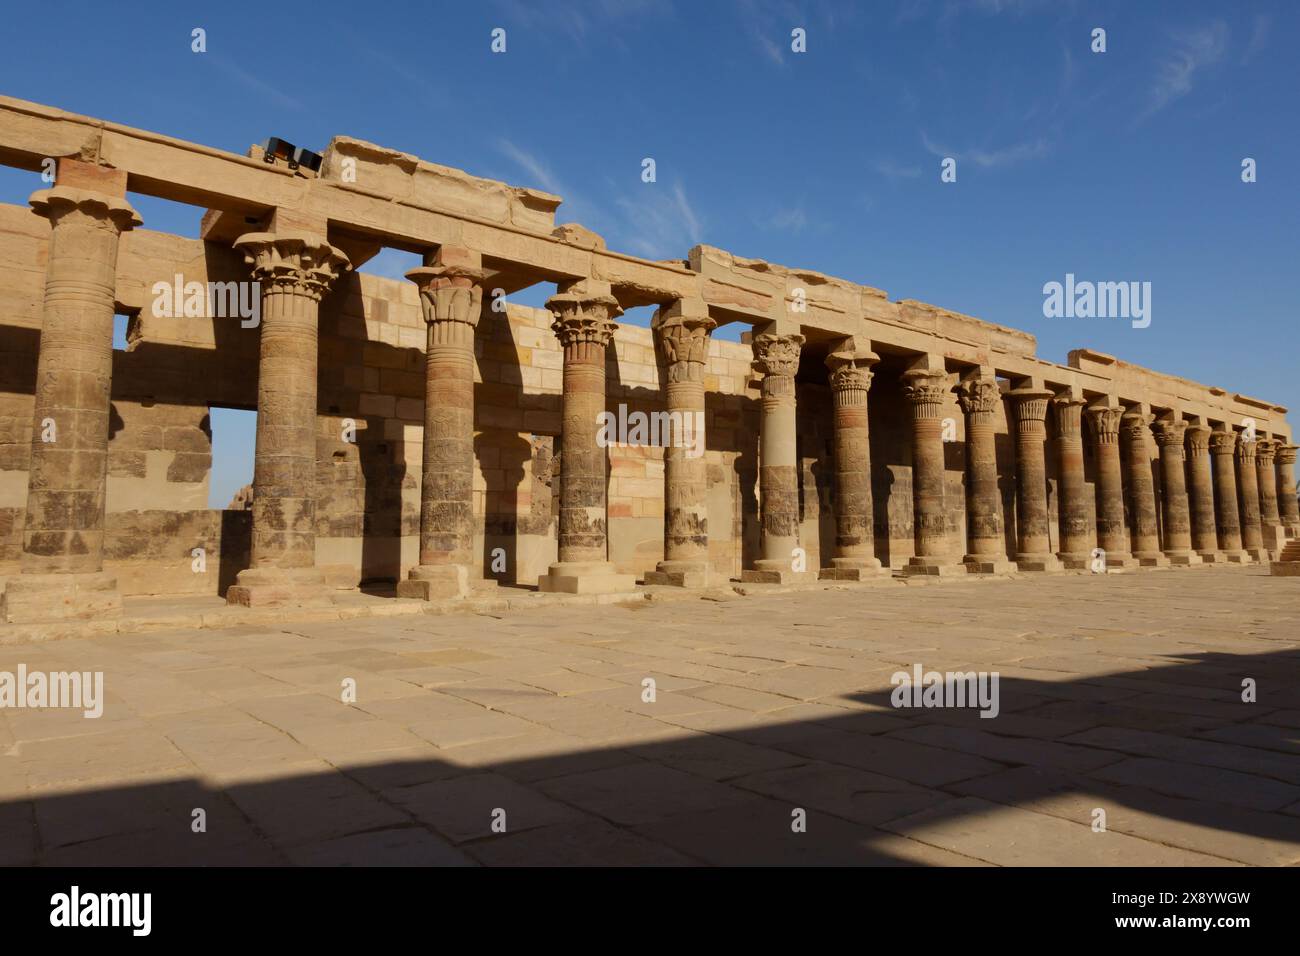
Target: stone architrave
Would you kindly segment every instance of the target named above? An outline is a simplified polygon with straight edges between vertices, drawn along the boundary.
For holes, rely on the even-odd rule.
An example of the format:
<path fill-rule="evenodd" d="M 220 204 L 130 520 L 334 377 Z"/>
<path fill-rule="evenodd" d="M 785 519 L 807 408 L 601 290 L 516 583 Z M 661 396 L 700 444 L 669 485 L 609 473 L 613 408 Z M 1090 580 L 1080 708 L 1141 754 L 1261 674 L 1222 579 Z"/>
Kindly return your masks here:
<path fill-rule="evenodd" d="M 262 296 L 258 375 L 258 410 L 254 467 L 251 566 L 241 571 L 227 592 L 227 603 L 248 606 L 269 606 L 327 601 L 332 596 L 315 556 L 318 317 L 320 301 L 339 275 L 351 267 L 344 253 L 313 232 L 288 231 L 280 233 L 249 233 L 237 240 L 234 247 L 243 253 Z"/>
<path fill-rule="evenodd" d="M 473 571 L 474 513 L 474 339 L 482 304 L 482 283 L 488 272 L 482 268 L 480 255 L 467 249 L 442 246 L 430 264 L 407 272 L 405 277 L 416 283 L 427 331 L 425 362 L 425 400 L 421 490 L 419 562 L 397 586 L 397 596 L 430 600 L 464 597 L 470 593 L 473 579 L 482 577 Z"/>
<path fill-rule="evenodd" d="M 643 577 L 646 584 L 696 588 L 712 583 L 708 550 L 708 469 L 705 457 L 705 402 L 704 373 L 707 363 L 711 331 L 716 325 L 703 301 L 682 299 L 658 311 L 651 323 L 666 361 L 666 391 L 669 432 L 664 453 L 664 559 Z"/>
<path fill-rule="evenodd" d="M 620 573 L 608 559 L 607 530 L 606 466 L 607 449 L 598 441 L 606 400 L 606 350 L 618 325 L 612 320 L 623 312 L 607 283 L 586 278 L 563 285 L 545 304 L 554 317 L 552 328 L 563 349 L 561 476 L 558 559 L 539 580 L 539 590 L 546 592 L 603 594 L 635 591 L 636 575 Z"/>

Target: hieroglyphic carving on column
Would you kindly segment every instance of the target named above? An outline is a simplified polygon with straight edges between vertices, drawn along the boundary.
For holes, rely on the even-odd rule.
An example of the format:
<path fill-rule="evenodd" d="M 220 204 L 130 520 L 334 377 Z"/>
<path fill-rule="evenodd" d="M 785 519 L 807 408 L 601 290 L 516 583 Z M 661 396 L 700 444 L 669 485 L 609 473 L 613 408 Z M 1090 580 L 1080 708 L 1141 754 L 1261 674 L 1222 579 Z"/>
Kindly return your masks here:
<path fill-rule="evenodd" d="M 1135 563 L 1129 549 L 1126 520 L 1119 436 L 1124 409 L 1119 406 L 1096 405 L 1087 408 L 1087 416 L 1096 441 L 1097 455 L 1097 535 L 1098 545 L 1104 553 L 1106 567 L 1121 567 Z"/>
<path fill-rule="evenodd" d="M 605 409 L 605 352 L 618 325 L 612 320 L 622 312 L 615 297 L 607 292 L 576 287 L 548 298 L 546 306 L 553 316 L 552 329 L 562 347 L 564 356 L 561 490 L 559 536 L 559 562 L 563 564 L 605 562 L 607 532 L 605 466 L 606 450 L 597 443 L 600 417 Z"/>
<path fill-rule="evenodd" d="M 1277 481 L 1274 460 L 1279 441 L 1271 438 L 1259 438 L 1256 442 L 1256 462 L 1260 517 L 1264 538 L 1264 547 L 1272 551 L 1279 550 L 1282 545 L 1280 533 L 1281 519 L 1278 501 Z"/>
<path fill-rule="evenodd" d="M 1150 447 L 1150 427 L 1153 417 L 1136 409 L 1131 409 L 1122 415 L 1121 430 L 1124 441 L 1124 474 L 1127 481 L 1132 521 L 1132 551 L 1143 566 L 1155 566 L 1169 563 L 1160 546 L 1154 479 L 1152 475 Z"/>
<path fill-rule="evenodd" d="M 1064 393 L 1054 399 L 1058 433 L 1058 485 L 1059 491 L 1058 514 L 1060 548 L 1058 556 L 1071 568 L 1088 568 L 1092 538 L 1091 517 L 1086 496 L 1082 431 L 1082 410 L 1087 402 L 1070 393 Z"/>
<path fill-rule="evenodd" d="M 1201 555 L 1203 560 L 1212 562 L 1222 560 L 1215 523 L 1215 508 L 1212 479 L 1208 452 L 1211 429 L 1203 424 L 1195 424 L 1188 427 L 1186 433 L 1187 489 L 1191 522 L 1193 548 Z"/>
<path fill-rule="evenodd" d="M 1047 482 L 1044 443 L 1046 436 L 1046 414 L 1051 392 L 1030 387 L 1013 389 L 1009 394 L 1012 399 L 1016 426 L 1017 480 L 1017 527 L 1019 540 L 1016 561 L 1022 570 L 1053 570 L 1059 568 L 1059 560 L 1050 552 L 1050 523 L 1047 496 Z"/>
<path fill-rule="evenodd" d="M 1275 456 L 1277 475 L 1277 495 L 1280 513 L 1284 525 L 1294 534 L 1300 534 L 1300 503 L 1297 499 L 1294 466 L 1298 446 L 1279 442 Z"/>
<path fill-rule="evenodd" d="M 798 545 L 799 521 L 796 403 L 795 376 L 798 370 L 804 336 L 797 333 L 762 332 L 755 335 L 752 341 L 753 356 L 752 369 L 761 375 L 762 410 L 760 444 L 760 500 L 763 558 L 755 563 L 755 570 L 783 574 L 791 571 L 794 550 Z"/>
<path fill-rule="evenodd" d="M 967 460 L 967 481 L 966 496 L 969 551 L 965 561 L 973 571 L 1000 571 L 1013 569 L 1007 564 L 1001 496 L 998 481 L 995 437 L 996 413 L 1002 401 L 1002 393 L 996 378 L 980 373 L 961 382 L 957 388 L 958 402 L 966 418 Z"/>
<path fill-rule="evenodd" d="M 413 583 L 399 585 L 399 595 L 429 598 L 459 596 L 467 591 L 468 566 L 473 562 L 474 392 L 474 336 L 482 310 L 482 283 L 488 274 L 476 252 L 445 247 L 440 249 L 435 264 L 410 270 L 405 276 L 417 285 L 423 317 L 427 325 L 425 396 L 419 564 L 425 570 L 412 572 Z M 443 565 L 458 566 L 440 573 L 430 569 Z"/>
<path fill-rule="evenodd" d="M 826 358 L 834 404 L 835 521 L 836 525 L 835 553 L 826 576 L 860 577 L 862 572 L 879 570 L 880 564 L 874 553 L 874 510 L 872 498 L 868 409 L 868 393 L 873 375 L 872 368 L 880 359 L 875 353 L 858 347 L 850 338 Z"/>
<path fill-rule="evenodd" d="M 947 553 L 949 525 L 945 502 L 946 481 L 942 435 L 942 410 L 951 399 L 952 379 L 943 369 L 915 369 L 904 373 L 902 391 L 911 408 L 913 510 L 915 555 L 909 562 L 907 573 L 932 573 L 934 568 L 952 563 Z"/>
<path fill-rule="evenodd" d="M 1230 561 L 1241 562 L 1247 557 L 1243 550 L 1242 528 L 1238 497 L 1235 467 L 1235 459 L 1238 436 L 1230 429 L 1212 431 L 1208 439 L 1208 448 L 1211 460 L 1214 488 L 1216 531 L 1219 547 Z"/>
<path fill-rule="evenodd" d="M 1150 425 L 1159 449 L 1162 484 L 1162 509 L 1164 533 L 1164 552 L 1175 564 L 1199 563 L 1199 558 L 1192 554 L 1191 524 L 1185 472 L 1185 434 L 1188 422 L 1177 418 L 1163 418 Z"/>
<path fill-rule="evenodd" d="M 705 304 L 697 300 L 680 300 L 656 312 L 651 325 L 665 360 L 667 372 L 666 402 L 669 413 L 669 430 L 665 450 L 664 489 L 664 558 L 645 582 L 699 587 L 708 583 L 708 467 L 703 455 L 705 444 L 704 426 L 705 410 L 704 370 L 707 362 L 711 330 L 716 326 Z"/>
<path fill-rule="evenodd" d="M 333 281 L 350 267 L 347 257 L 319 235 L 302 232 L 246 234 L 233 244 L 243 254 L 262 295 L 252 542 L 252 568 L 306 569 L 315 566 L 315 508 L 318 303 Z M 227 599 L 241 602 L 257 599 L 237 590 Z M 239 584 L 258 579 L 244 572 Z"/>

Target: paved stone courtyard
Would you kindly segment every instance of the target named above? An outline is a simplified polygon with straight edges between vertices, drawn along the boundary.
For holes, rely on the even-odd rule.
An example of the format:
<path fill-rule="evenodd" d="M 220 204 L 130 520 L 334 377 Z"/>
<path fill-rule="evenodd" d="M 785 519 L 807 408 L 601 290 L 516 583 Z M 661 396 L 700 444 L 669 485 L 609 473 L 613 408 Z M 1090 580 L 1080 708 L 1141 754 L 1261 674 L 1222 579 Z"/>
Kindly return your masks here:
<path fill-rule="evenodd" d="M 992 865 L 1291 865 L 1300 859 L 1300 582 L 1253 568 L 1218 568 L 861 586 L 716 599 L 549 609 L 545 614 L 415 616 L 298 623 L 288 613 L 274 626 L 127 634 L 0 647 L 0 670 L 103 670 L 107 705 L 98 721 L 69 710 L 0 710 L 0 862 L 7 864 L 601 864 L 782 863 Z M 918 663 L 928 670 L 996 670 L 1000 675 L 1000 715 L 984 720 L 972 709 L 894 709 L 889 677 Z M 1258 702 L 1241 702 L 1243 678 L 1257 682 Z M 657 682 L 654 703 L 641 701 L 646 677 Z M 356 681 L 356 703 L 340 700 L 348 678 Z M 193 832 L 194 809 L 205 810 L 206 832 Z M 806 812 L 806 832 L 792 832 L 796 809 Z M 1105 810 L 1106 833 L 1093 831 L 1095 809 Z"/>

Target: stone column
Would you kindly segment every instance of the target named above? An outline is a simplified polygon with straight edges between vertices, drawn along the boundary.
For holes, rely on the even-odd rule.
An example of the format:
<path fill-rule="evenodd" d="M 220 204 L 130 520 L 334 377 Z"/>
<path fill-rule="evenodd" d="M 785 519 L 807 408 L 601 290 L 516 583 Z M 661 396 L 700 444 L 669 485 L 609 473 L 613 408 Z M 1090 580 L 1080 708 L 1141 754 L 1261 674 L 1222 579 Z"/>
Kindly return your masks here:
<path fill-rule="evenodd" d="M 563 349 L 562 420 L 558 559 L 538 581 L 541 592 L 584 593 L 609 593 L 635 590 L 635 575 L 617 573 L 607 554 L 606 450 L 597 439 L 606 401 L 606 351 L 617 325 L 611 320 L 622 312 L 607 283 L 588 279 L 567 283 L 545 304 L 554 317 L 552 327 Z"/>
<path fill-rule="evenodd" d="M 103 571 L 105 495 L 109 433 L 115 284 L 119 236 L 141 222 L 124 198 L 126 174 L 60 159 L 58 185 L 36 193 L 29 200 L 35 213 L 51 221 L 34 402 L 34 419 L 20 573 L 10 578 L 0 605 L 0 620 L 14 623 L 120 615 L 121 599 L 115 576 Z"/>
<path fill-rule="evenodd" d="M 1191 527 L 1185 473 L 1184 436 L 1187 423 L 1179 419 L 1161 419 L 1151 425 L 1159 448 L 1162 485 L 1162 511 L 1164 535 L 1164 553 L 1173 565 L 1193 565 L 1202 563 L 1199 555 L 1192 551 Z"/>
<path fill-rule="evenodd" d="M 967 482 L 966 489 L 968 551 L 962 560 L 970 573 L 1004 573 L 1016 570 L 1016 566 L 1007 559 L 1001 497 L 998 481 L 995 440 L 996 412 L 1002 401 L 1001 391 L 995 378 L 980 374 L 963 381 L 958 387 L 958 401 L 965 416 L 966 432 Z"/>
<path fill-rule="evenodd" d="M 1119 435 L 1123 407 L 1101 405 L 1088 408 L 1087 413 L 1096 441 L 1097 465 L 1096 507 L 1097 511 L 1097 544 L 1104 553 L 1105 569 L 1132 567 L 1137 565 L 1137 559 L 1130 553 L 1126 522 Z"/>
<path fill-rule="evenodd" d="M 260 285 L 261 307 L 251 567 L 241 572 L 227 592 L 227 602 L 250 607 L 328 600 L 323 573 L 315 567 L 318 311 L 321 298 L 340 274 L 350 267 L 346 256 L 317 234 L 306 232 L 248 233 L 234 243 L 252 269 L 252 279 Z"/>
<path fill-rule="evenodd" d="M 1294 466 L 1298 446 L 1279 441 L 1275 456 L 1276 466 L 1277 498 L 1282 522 L 1288 538 L 1293 538 L 1300 534 L 1300 503 L 1297 499 Z"/>
<path fill-rule="evenodd" d="M 463 248 L 444 246 L 423 266 L 405 274 L 419 289 L 422 312 L 427 328 L 425 363 L 425 398 L 421 488 L 419 562 L 397 586 L 397 597 L 429 600 L 464 597 L 471 591 L 471 578 L 481 578 L 481 573 L 472 573 L 474 529 L 473 494 L 474 458 L 474 336 L 481 312 L 482 282 L 486 275 L 479 254 Z"/>
<path fill-rule="evenodd" d="M 760 444 L 760 503 L 762 527 L 762 558 L 755 561 L 755 569 L 742 571 L 741 581 L 757 583 L 782 583 L 797 579 L 794 568 L 794 551 L 798 546 L 799 519 L 795 381 L 804 337 L 796 333 L 764 332 L 753 336 L 754 370 L 762 375 L 762 410 Z"/>
<path fill-rule="evenodd" d="M 664 452 L 664 560 L 658 562 L 656 570 L 645 575 L 645 583 L 686 587 L 706 587 L 711 581 L 708 547 L 708 470 L 705 458 L 705 403 L 704 372 L 707 364 L 710 333 L 716 324 L 702 300 L 684 299 L 658 311 L 651 322 L 667 364 L 667 407 L 670 432 Z"/>
<path fill-rule="evenodd" d="M 967 573 L 965 567 L 954 563 L 950 553 L 949 524 L 945 509 L 945 458 L 942 437 L 942 410 L 951 393 L 951 377 L 942 369 L 914 369 L 903 374 L 903 393 L 911 406 L 912 442 L 912 477 L 915 554 L 902 570 L 905 575 L 946 575 Z"/>
<path fill-rule="evenodd" d="M 1171 564 L 1160 548 L 1159 535 L 1149 441 L 1151 416 L 1134 409 L 1124 413 L 1121 419 L 1126 484 L 1128 488 L 1130 506 L 1132 551 L 1141 567 L 1162 567 Z"/>
<path fill-rule="evenodd" d="M 1209 437 L 1209 451 L 1212 463 L 1216 530 L 1218 547 L 1228 563 L 1244 563 L 1250 559 L 1243 547 L 1234 460 L 1237 441 L 1237 436 L 1231 429 L 1212 431 Z"/>
<path fill-rule="evenodd" d="M 848 339 L 826 357 L 834 403 L 835 520 L 836 524 L 835 553 L 830 567 L 821 569 L 820 578 L 834 580 L 860 580 L 890 576 L 891 572 L 882 566 L 874 551 L 874 514 L 871 479 L 868 413 L 868 393 L 873 376 L 872 368 L 879 360 L 879 356 Z"/>
<path fill-rule="evenodd" d="M 1067 392 L 1057 396 L 1053 401 L 1056 411 L 1058 434 L 1058 511 L 1059 545 L 1058 557 L 1066 568 L 1079 570 L 1090 568 L 1094 534 L 1088 505 L 1084 468 L 1082 429 L 1082 411 L 1086 402 Z"/>
<path fill-rule="evenodd" d="M 1285 544 L 1285 532 L 1282 526 L 1278 504 L 1276 474 L 1274 463 L 1277 441 L 1269 438 L 1259 438 L 1256 442 L 1256 462 L 1261 528 L 1264 548 L 1270 552 L 1270 557 L 1275 561 Z"/>
<path fill-rule="evenodd" d="M 1192 546 L 1205 563 L 1224 562 L 1224 557 L 1218 546 L 1213 489 L 1208 452 L 1211 430 L 1204 425 L 1196 424 L 1186 429 L 1187 485 L 1191 522 Z"/>
<path fill-rule="evenodd" d="M 1257 441 L 1248 439 L 1239 435 L 1236 451 L 1238 488 L 1239 486 L 1242 537 L 1244 549 L 1253 560 L 1261 562 L 1269 560 L 1262 534 L 1256 458 Z"/>
<path fill-rule="evenodd" d="M 1020 571 L 1053 571 L 1062 569 L 1059 559 L 1051 553 L 1044 444 L 1046 433 L 1045 422 L 1048 400 L 1053 396 L 1050 391 L 1021 387 L 1007 393 L 1013 402 L 1017 458 L 1017 516 L 1018 550 L 1015 559 Z"/>

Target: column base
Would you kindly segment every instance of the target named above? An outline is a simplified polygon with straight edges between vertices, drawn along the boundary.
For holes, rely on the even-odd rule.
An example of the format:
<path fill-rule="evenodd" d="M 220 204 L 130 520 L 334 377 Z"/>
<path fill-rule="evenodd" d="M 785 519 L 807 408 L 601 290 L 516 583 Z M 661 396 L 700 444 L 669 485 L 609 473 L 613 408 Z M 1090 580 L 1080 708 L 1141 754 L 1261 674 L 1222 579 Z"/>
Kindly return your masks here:
<path fill-rule="evenodd" d="M 1238 551 L 1225 551 L 1221 552 L 1223 563 L 1236 564 L 1247 564 L 1252 562 L 1251 556 L 1244 550 Z"/>
<path fill-rule="evenodd" d="M 968 555 L 963 558 L 963 564 L 967 572 L 973 574 L 1008 574 L 1018 571 L 1018 565 L 1004 557 L 984 555 Z"/>
<path fill-rule="evenodd" d="M 712 572 L 707 562 L 703 561 L 677 560 L 658 561 L 655 571 L 644 573 L 643 583 L 648 586 L 667 586 L 694 589 L 706 588 L 718 582 L 718 576 Z"/>
<path fill-rule="evenodd" d="M 1173 550 L 1163 552 L 1172 566 L 1194 566 L 1203 563 L 1200 555 L 1192 551 Z"/>
<path fill-rule="evenodd" d="M 538 584 L 539 591 L 547 593 L 590 594 L 601 594 L 634 592 L 636 587 L 636 576 L 631 574 L 619 574 L 611 562 L 560 562 L 549 566 L 548 573 L 539 577 Z"/>
<path fill-rule="evenodd" d="M 818 573 L 819 580 L 836 581 L 862 581 L 886 579 L 892 578 L 892 569 L 881 566 L 877 560 L 876 566 L 836 566 L 820 569 Z"/>
<path fill-rule="evenodd" d="M 1262 532 L 1263 546 L 1270 554 L 1272 558 L 1276 558 L 1285 546 L 1286 536 L 1281 525 L 1263 527 Z"/>
<path fill-rule="evenodd" d="M 115 575 L 105 572 L 19 574 L 10 578 L 0 599 L 0 621 L 16 624 L 88 619 L 121 616 L 122 600 Z"/>
<path fill-rule="evenodd" d="M 1220 564 L 1227 563 L 1227 557 L 1224 553 L 1217 550 L 1209 550 L 1205 551 L 1197 551 L 1196 553 L 1200 558 L 1202 564 Z"/>
<path fill-rule="evenodd" d="M 902 575 L 910 577 L 915 576 L 925 577 L 934 576 L 942 577 L 947 576 L 964 576 L 969 573 L 965 565 L 930 557 L 912 556 L 901 570 Z"/>
<path fill-rule="evenodd" d="M 1245 552 L 1252 562 L 1257 563 L 1264 563 L 1270 560 L 1269 556 L 1267 551 L 1261 548 L 1246 548 Z"/>
<path fill-rule="evenodd" d="M 471 590 L 469 569 L 465 565 L 446 564 L 429 566 L 418 565 L 411 568 L 407 578 L 398 582 L 396 597 L 428 601 L 460 599 L 468 596 Z"/>
<path fill-rule="evenodd" d="M 1140 566 L 1140 560 L 1129 552 L 1118 552 L 1104 551 L 1104 557 L 1105 567 L 1107 571 L 1128 569 L 1135 568 Z"/>
<path fill-rule="evenodd" d="M 1091 570 L 1092 558 L 1090 553 L 1058 552 L 1056 556 L 1066 570 Z"/>
<path fill-rule="evenodd" d="M 1153 567 L 1168 567 L 1171 563 L 1168 557 L 1160 552 L 1138 552 L 1135 556 L 1140 567 L 1148 568 Z"/>
<path fill-rule="evenodd" d="M 1020 572 L 1049 573 L 1062 571 L 1064 567 L 1059 558 L 1049 552 L 1039 554 L 1017 554 L 1014 560 Z"/>
<path fill-rule="evenodd" d="M 260 607 L 319 605 L 332 603 L 334 589 L 326 583 L 324 572 L 318 568 L 288 568 L 267 567 L 245 569 L 237 575 L 236 582 L 227 589 L 226 604 L 253 608 Z"/>

